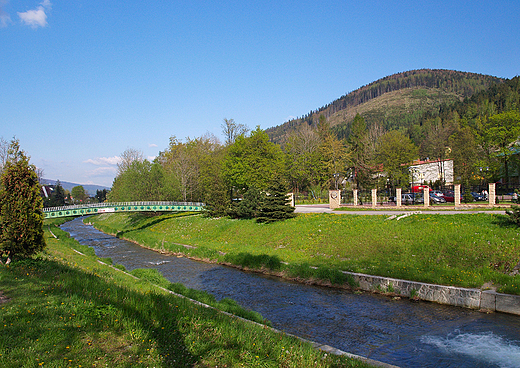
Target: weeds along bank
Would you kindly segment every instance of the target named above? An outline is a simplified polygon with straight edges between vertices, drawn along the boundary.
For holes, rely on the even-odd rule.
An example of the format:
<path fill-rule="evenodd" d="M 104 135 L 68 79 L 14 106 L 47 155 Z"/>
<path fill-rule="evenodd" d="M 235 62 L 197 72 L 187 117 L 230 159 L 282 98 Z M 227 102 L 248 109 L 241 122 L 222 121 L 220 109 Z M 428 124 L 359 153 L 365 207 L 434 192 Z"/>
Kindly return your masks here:
<path fill-rule="evenodd" d="M 520 262 L 520 228 L 510 223 L 506 215 L 482 214 L 440 215 L 428 214 L 410 216 L 399 221 L 388 220 L 386 216 L 367 216 L 324 214 L 299 214 L 296 218 L 268 225 L 256 223 L 252 220 L 211 219 L 196 215 L 167 214 L 153 216 L 136 214 L 102 214 L 88 219 L 96 228 L 156 250 L 180 254 L 207 261 L 225 263 L 273 273 L 286 277 L 321 280 L 325 283 L 344 285 L 352 281 L 339 271 L 347 271 L 443 285 L 473 288 L 496 288 L 500 293 L 520 294 L 520 276 L 515 275 L 515 266 Z"/>
<path fill-rule="evenodd" d="M 150 283 L 146 279 L 170 287 L 157 274 L 146 274 L 141 270 L 135 270 L 139 280 L 99 262 L 92 249 L 79 244 L 58 228 L 47 222 L 46 229 L 47 249 L 34 259 L 13 262 L 9 267 L 0 267 L 0 290 L 2 294 L 0 309 L 0 367 L 70 366 L 151 367 L 189 366 L 194 367 L 234 366 L 265 367 L 366 367 L 363 363 L 343 357 L 330 357 L 298 340 L 223 314 L 213 309 L 204 308 L 185 299 L 172 295 Z M 50 227 L 58 239 L 49 234 Z"/>

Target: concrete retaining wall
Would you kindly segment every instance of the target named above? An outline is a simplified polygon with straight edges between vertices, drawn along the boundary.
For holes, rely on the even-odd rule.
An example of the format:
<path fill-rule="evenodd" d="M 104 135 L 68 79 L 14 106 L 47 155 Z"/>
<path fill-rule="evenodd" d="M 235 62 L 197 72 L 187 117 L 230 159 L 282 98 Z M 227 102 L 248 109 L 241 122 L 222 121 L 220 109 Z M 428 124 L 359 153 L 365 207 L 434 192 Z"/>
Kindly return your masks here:
<path fill-rule="evenodd" d="M 500 312 L 520 315 L 520 296 L 499 293 L 489 290 L 484 291 L 477 289 L 462 288 L 424 283 L 383 277 L 343 271 L 343 273 L 352 276 L 361 290 L 368 291 L 388 292 L 407 297 L 449 305 L 467 308 Z"/>

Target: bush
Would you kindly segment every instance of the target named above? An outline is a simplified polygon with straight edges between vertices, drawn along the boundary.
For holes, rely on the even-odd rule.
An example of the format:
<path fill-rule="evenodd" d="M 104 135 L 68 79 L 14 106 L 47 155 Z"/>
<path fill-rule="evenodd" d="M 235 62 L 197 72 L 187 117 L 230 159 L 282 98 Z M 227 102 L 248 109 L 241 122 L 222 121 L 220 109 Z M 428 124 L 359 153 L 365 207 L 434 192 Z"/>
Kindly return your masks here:
<path fill-rule="evenodd" d="M 512 205 L 511 208 L 511 210 L 506 210 L 506 214 L 510 216 L 509 217 L 510 221 L 514 223 L 518 226 L 520 226 L 520 206 L 516 205 Z"/>

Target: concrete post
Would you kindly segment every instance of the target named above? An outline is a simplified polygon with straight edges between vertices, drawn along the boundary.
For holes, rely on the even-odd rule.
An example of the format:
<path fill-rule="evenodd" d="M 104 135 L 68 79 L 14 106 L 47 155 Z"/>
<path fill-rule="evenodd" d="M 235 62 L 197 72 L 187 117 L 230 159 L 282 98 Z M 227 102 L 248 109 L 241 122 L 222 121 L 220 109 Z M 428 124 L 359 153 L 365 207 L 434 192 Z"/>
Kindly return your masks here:
<path fill-rule="evenodd" d="M 454 199 L 455 207 L 459 207 L 461 203 L 460 199 L 461 197 L 461 185 L 459 184 L 455 184 L 454 187 Z"/>
<path fill-rule="evenodd" d="M 290 206 L 293 207 L 295 206 L 295 199 L 294 192 L 293 194 L 292 192 L 287 194 L 288 199 L 290 202 Z"/>
<path fill-rule="evenodd" d="M 496 202 L 496 184 L 494 183 L 489 183 L 489 191 L 488 195 L 489 199 L 489 205 L 494 206 Z"/>
<path fill-rule="evenodd" d="M 353 192 L 354 206 L 357 206 L 358 204 L 358 190 L 356 189 L 354 189 Z"/>
<path fill-rule="evenodd" d="M 430 203 L 429 191 L 429 187 L 425 187 L 423 190 L 424 201 L 424 205 L 425 207 L 429 207 Z"/>
<path fill-rule="evenodd" d="M 329 190 L 329 208 L 331 209 L 335 209 L 340 207 L 341 195 L 341 191 L 339 190 Z"/>
<path fill-rule="evenodd" d="M 396 191 L 396 201 L 397 207 L 401 207 L 402 205 L 402 190 L 401 188 L 397 188 Z"/>
<path fill-rule="evenodd" d="M 377 189 L 373 189 L 371 190 L 372 200 L 372 208 L 375 208 L 377 204 Z"/>

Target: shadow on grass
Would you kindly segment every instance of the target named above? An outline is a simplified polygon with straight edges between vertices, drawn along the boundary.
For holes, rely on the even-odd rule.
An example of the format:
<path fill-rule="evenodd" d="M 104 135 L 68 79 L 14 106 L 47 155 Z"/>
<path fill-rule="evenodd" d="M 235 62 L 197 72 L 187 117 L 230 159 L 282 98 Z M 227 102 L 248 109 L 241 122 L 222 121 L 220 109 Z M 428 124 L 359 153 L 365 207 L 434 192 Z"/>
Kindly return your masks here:
<path fill-rule="evenodd" d="M 174 366 L 192 366 L 198 362 L 199 358 L 190 354 L 185 344 L 183 335 L 179 330 L 179 303 L 184 303 L 166 295 L 152 293 L 142 294 L 107 282 L 96 274 L 83 272 L 54 261 L 43 259 L 28 259 L 14 263 L 8 268 L 3 268 L 0 272 L 4 292 L 8 294 L 17 312 L 9 314 L 3 313 L 3 321 L 5 325 L 0 334 L 0 349 L 4 351 L 14 351 L 24 346 L 48 361 L 63 362 L 65 358 L 73 362 L 85 360 L 85 355 L 90 357 L 91 362 L 102 361 L 110 365 L 115 362 L 121 363 L 126 361 L 126 366 L 141 363 L 139 359 L 149 356 L 149 349 L 155 349 L 164 363 Z M 10 356 L 10 360 L 15 363 L 27 358 Z"/>
<path fill-rule="evenodd" d="M 502 228 L 510 229 L 514 229 L 519 227 L 512 219 L 509 215 L 497 215 L 493 217 L 492 223 Z"/>

